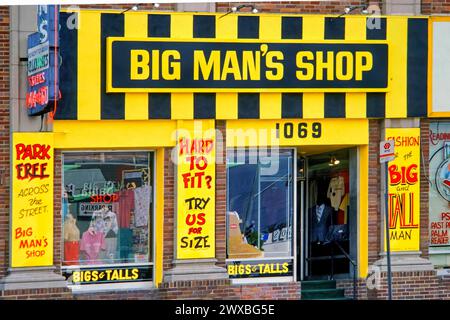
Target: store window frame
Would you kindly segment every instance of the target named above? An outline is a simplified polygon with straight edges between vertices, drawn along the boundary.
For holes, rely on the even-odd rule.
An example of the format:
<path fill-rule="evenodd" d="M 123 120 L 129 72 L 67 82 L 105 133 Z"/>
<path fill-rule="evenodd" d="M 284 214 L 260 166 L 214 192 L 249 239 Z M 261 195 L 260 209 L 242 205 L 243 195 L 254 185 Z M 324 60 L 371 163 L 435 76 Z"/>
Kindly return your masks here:
<path fill-rule="evenodd" d="M 228 221 L 229 203 L 228 199 L 229 193 L 229 179 L 228 168 L 227 166 L 226 183 L 226 209 L 227 215 L 225 220 L 226 226 L 226 256 L 225 263 L 228 269 L 228 263 L 236 261 L 255 262 L 262 261 L 291 260 L 292 262 L 292 276 L 252 277 L 231 279 L 232 283 L 238 284 L 267 283 L 289 283 L 297 281 L 297 266 L 298 262 L 297 247 L 297 231 L 298 227 L 297 206 L 297 162 L 297 149 L 294 147 L 279 147 L 273 148 L 270 146 L 233 147 L 228 146 L 226 149 L 226 167 L 228 164 L 228 156 L 230 151 L 234 153 L 235 155 L 241 152 L 256 155 L 259 159 L 260 149 L 266 148 L 263 155 L 273 151 L 274 149 L 278 152 L 285 151 L 290 151 L 292 156 L 291 162 L 292 168 L 292 221 L 291 244 L 291 253 L 289 256 L 281 257 L 255 258 L 228 259 Z"/>
<path fill-rule="evenodd" d="M 119 267 L 146 266 L 151 267 L 151 280 L 147 281 L 108 283 L 85 284 L 81 285 L 73 284 L 68 283 L 68 287 L 72 292 L 77 293 L 107 291 L 137 289 L 147 289 L 155 287 L 156 265 L 155 261 L 156 257 L 156 216 L 157 186 L 158 188 L 156 175 L 157 173 L 157 151 L 154 149 L 84 149 L 80 150 L 74 149 L 58 149 L 61 154 L 60 164 L 61 172 L 61 182 L 60 186 L 61 194 L 60 198 L 61 208 L 60 212 L 61 222 L 61 238 L 60 245 L 61 267 L 61 272 L 80 270 L 90 268 L 102 268 L 111 267 L 115 268 Z M 65 190 L 64 177 L 64 154 L 86 153 L 84 154 L 93 153 L 128 153 L 148 153 L 149 162 L 148 167 L 151 174 L 151 183 L 152 189 L 150 195 L 152 200 L 150 205 L 149 220 L 150 225 L 148 231 L 152 233 L 148 239 L 152 242 L 147 246 L 151 253 L 147 262 L 117 263 L 108 264 L 86 265 L 84 269 L 82 265 L 63 265 L 64 259 L 64 241 L 63 237 L 64 233 L 63 200 L 63 194 Z"/>

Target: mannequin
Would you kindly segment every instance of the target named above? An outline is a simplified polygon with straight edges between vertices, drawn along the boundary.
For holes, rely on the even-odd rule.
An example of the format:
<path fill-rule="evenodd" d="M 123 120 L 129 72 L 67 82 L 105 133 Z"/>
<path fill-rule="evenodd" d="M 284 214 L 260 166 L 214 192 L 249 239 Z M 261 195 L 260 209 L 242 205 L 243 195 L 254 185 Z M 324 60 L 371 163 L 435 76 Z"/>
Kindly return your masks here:
<path fill-rule="evenodd" d="M 77 265 L 79 262 L 79 250 L 80 232 L 76 224 L 76 220 L 71 213 L 66 215 L 64 223 L 64 260 L 66 265 Z"/>
<path fill-rule="evenodd" d="M 94 212 L 92 218 L 90 225 L 90 229 L 96 230 L 94 231 L 102 234 L 104 238 L 103 242 L 105 253 L 104 251 L 99 258 L 108 263 L 113 263 L 116 258 L 117 252 L 117 238 L 118 228 L 117 217 L 116 213 L 110 211 L 107 206 L 103 206 L 100 210 Z"/>
<path fill-rule="evenodd" d="M 311 224 L 311 236 L 310 241 L 313 243 L 322 244 L 326 241 L 326 237 L 330 226 L 333 212 L 333 208 L 326 204 L 326 199 L 323 195 L 319 194 L 317 200 L 316 205 L 310 208 L 309 212 Z"/>

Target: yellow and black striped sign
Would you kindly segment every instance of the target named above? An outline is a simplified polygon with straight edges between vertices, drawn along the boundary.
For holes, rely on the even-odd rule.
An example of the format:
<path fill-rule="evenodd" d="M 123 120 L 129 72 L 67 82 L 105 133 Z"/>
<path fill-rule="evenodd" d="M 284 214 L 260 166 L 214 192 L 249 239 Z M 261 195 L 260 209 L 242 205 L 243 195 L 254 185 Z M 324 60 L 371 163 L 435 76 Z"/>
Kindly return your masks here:
<path fill-rule="evenodd" d="M 315 15 L 287 15 L 265 14 L 260 15 L 184 13 L 129 12 L 84 10 L 76 12 L 61 12 L 60 42 L 62 62 L 60 76 L 62 98 L 56 111 L 56 119 L 98 120 L 109 119 L 141 120 L 154 119 L 272 119 L 293 118 L 317 119 L 324 118 L 398 118 L 427 116 L 428 18 L 347 16 L 342 17 Z M 145 65 L 137 69 L 135 76 L 145 77 L 140 81 L 123 81 L 119 74 L 130 74 L 130 61 L 114 79 L 113 67 L 108 62 L 126 63 L 133 41 L 142 56 L 135 56 L 138 63 L 146 59 L 144 50 L 152 54 L 156 43 L 161 49 L 170 48 L 193 55 L 194 49 L 200 47 L 206 50 L 225 50 L 221 44 L 228 44 L 236 49 L 260 47 L 265 44 L 289 56 L 289 46 L 302 46 L 317 59 L 317 52 L 321 52 L 322 66 L 328 62 L 324 56 L 331 52 L 336 63 L 337 52 L 347 52 L 346 65 L 351 56 L 356 63 L 356 51 L 369 52 L 374 58 L 372 68 L 359 75 L 367 77 L 363 85 L 356 83 L 353 78 L 336 82 L 338 68 L 332 67 L 334 74 L 329 76 L 328 69 L 322 69 L 323 80 L 317 80 L 317 71 L 313 71 L 314 78 L 294 84 L 296 70 L 308 76 L 308 68 L 316 66 L 307 56 L 301 62 L 312 62 L 307 66 L 298 64 L 295 56 L 287 66 L 284 81 L 217 81 L 224 73 L 214 76 L 214 70 L 205 70 L 211 73 L 199 86 L 189 82 L 183 83 L 162 79 L 162 73 L 145 75 Z M 108 49 L 108 42 L 122 44 L 121 53 L 125 52 L 125 59 L 120 53 L 114 56 Z M 180 78 L 193 79 L 193 75 L 180 69 Z M 78 28 L 66 28 L 75 15 Z M 359 62 L 368 70 L 367 56 Z M 268 71 L 265 65 L 261 70 Z M 340 76 L 349 76 L 341 72 Z"/>

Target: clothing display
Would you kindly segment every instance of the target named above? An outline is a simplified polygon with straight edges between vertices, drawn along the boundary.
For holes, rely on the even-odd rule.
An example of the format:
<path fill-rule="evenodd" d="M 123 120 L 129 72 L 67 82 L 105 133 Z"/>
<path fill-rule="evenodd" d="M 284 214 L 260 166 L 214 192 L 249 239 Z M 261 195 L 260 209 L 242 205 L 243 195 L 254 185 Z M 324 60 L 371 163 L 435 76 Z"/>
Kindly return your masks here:
<path fill-rule="evenodd" d="M 102 232 L 96 232 L 92 227 L 83 233 L 80 243 L 80 251 L 84 252 L 85 256 L 85 260 L 88 264 L 92 264 L 101 263 L 99 260 L 100 251 L 106 249 L 104 235 Z"/>
<path fill-rule="evenodd" d="M 341 200 L 345 193 L 345 188 L 344 179 L 341 175 L 337 177 L 333 177 L 330 181 L 327 193 L 327 198 L 329 198 L 331 202 L 331 206 L 336 210 L 338 210 L 341 202 Z"/>
<path fill-rule="evenodd" d="M 108 230 L 113 230 L 116 234 L 118 231 L 118 226 L 116 213 L 113 212 L 106 208 L 96 211 L 94 211 L 92 217 L 90 225 L 94 228 L 96 232 L 101 232 L 105 235 L 110 231 Z"/>
<path fill-rule="evenodd" d="M 132 248 L 133 234 L 131 229 L 127 228 L 121 228 L 119 231 L 119 247 L 120 259 L 124 262 L 128 262 L 127 260 L 129 259 L 131 254 L 132 254 Z"/>
<path fill-rule="evenodd" d="M 117 238 L 115 237 L 106 237 L 105 240 L 105 262 L 110 263 L 114 263 L 117 255 Z"/>
<path fill-rule="evenodd" d="M 151 187 L 147 185 L 144 185 L 135 189 L 134 188 L 135 211 L 134 210 L 135 226 L 140 227 L 148 225 L 148 220 L 151 198 Z"/>
<path fill-rule="evenodd" d="M 121 228 L 130 228 L 131 213 L 134 209 L 135 201 L 134 194 L 134 190 L 132 189 L 127 189 L 119 192 L 119 207 L 118 211 L 117 211 L 119 215 L 118 220 L 118 226 Z"/>
<path fill-rule="evenodd" d="M 314 180 L 312 180 L 309 185 L 309 203 L 311 204 L 315 204 L 317 201 L 318 193 L 318 189 L 317 182 Z"/>
<path fill-rule="evenodd" d="M 348 211 L 349 199 L 349 195 L 350 194 L 346 193 L 343 198 L 339 207 L 339 210 L 337 220 L 337 224 L 347 224 L 348 222 Z"/>
<path fill-rule="evenodd" d="M 79 263 L 79 257 L 80 245 L 79 241 L 65 241 L 64 244 L 64 265 L 78 265 Z"/>
<path fill-rule="evenodd" d="M 309 215 L 311 218 L 311 237 L 310 242 L 322 242 L 326 241 L 326 237 L 330 226 L 333 212 L 333 208 L 324 204 L 320 205 L 316 205 L 309 209 Z"/>

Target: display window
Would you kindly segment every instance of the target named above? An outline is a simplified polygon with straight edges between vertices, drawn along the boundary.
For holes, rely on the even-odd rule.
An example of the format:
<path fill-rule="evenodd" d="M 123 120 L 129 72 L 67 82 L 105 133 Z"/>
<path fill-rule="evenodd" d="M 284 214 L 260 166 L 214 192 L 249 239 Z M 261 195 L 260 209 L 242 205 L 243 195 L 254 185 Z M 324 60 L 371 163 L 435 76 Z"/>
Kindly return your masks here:
<path fill-rule="evenodd" d="M 62 202 L 63 226 L 63 267 L 68 278 L 75 284 L 111 283 L 115 282 L 148 281 L 152 279 L 152 232 L 153 200 L 153 153 L 149 152 L 65 152 L 63 156 L 63 186 L 64 190 Z"/>
<path fill-rule="evenodd" d="M 257 150 L 238 150 L 230 149 L 227 153 L 227 252 L 227 267 L 230 278 L 236 278 L 278 276 L 292 276 L 293 257 L 294 204 L 293 199 L 294 177 L 293 164 L 294 154 L 293 150 L 281 150 L 263 154 Z"/>
<path fill-rule="evenodd" d="M 447 252 L 450 247 L 450 239 L 449 235 L 450 225 L 450 215 L 449 211 L 450 195 L 450 122 L 430 122 L 429 161 L 429 178 L 430 182 L 429 193 L 430 249 L 430 258 L 436 266 L 443 267 L 448 267 L 450 263 L 450 254 Z"/>

